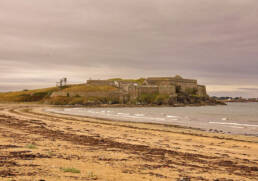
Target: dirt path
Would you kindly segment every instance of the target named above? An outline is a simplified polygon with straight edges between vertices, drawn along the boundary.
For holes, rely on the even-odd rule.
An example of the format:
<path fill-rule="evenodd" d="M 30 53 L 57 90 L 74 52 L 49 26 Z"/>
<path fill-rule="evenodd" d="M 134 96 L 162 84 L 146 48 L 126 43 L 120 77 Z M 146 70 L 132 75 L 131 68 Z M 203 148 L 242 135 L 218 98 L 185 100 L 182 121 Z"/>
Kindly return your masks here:
<path fill-rule="evenodd" d="M 201 131 L 177 127 L 161 125 L 112 121 L 50 113 L 43 111 L 48 106 L 36 105 L 28 105 L 22 104 L 18 105 L 6 104 L 0 105 L 0 180 L 47 180 L 106 180 L 104 181 L 133 180 L 190 180 L 256 180 L 258 177 L 258 138 L 207 133 Z"/>

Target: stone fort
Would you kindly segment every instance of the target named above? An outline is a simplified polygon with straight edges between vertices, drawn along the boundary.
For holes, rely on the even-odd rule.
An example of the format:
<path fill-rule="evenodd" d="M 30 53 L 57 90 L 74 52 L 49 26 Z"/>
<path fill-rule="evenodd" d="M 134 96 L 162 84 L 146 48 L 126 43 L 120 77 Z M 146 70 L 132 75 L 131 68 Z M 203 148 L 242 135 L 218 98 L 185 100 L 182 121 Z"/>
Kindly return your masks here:
<path fill-rule="evenodd" d="M 144 94 L 160 94 L 164 95 L 175 96 L 179 93 L 193 94 L 202 97 L 207 97 L 206 88 L 204 85 L 198 85 L 197 80 L 191 79 L 185 79 L 178 75 L 174 77 L 151 77 L 147 78 L 141 83 L 137 83 L 137 81 L 133 80 L 98 80 L 89 80 L 88 79 L 87 84 L 92 85 L 104 85 L 113 86 L 119 88 L 120 92 L 120 93 L 123 98 L 127 96 L 129 98 L 126 98 L 132 100 Z"/>

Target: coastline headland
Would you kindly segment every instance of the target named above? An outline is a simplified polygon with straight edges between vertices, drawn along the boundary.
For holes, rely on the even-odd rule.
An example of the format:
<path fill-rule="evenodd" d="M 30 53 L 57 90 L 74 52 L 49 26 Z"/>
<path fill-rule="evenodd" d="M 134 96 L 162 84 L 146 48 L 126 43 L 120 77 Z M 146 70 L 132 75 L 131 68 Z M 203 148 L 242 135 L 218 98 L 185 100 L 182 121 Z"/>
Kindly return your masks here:
<path fill-rule="evenodd" d="M 207 94 L 205 85 L 199 85 L 195 79 L 185 79 L 178 75 L 174 77 L 154 77 L 135 79 L 120 79 L 120 78 L 104 80 L 89 80 L 84 84 L 71 85 L 61 84 L 56 87 L 36 90 L 26 90 L 18 92 L 0 93 L 0 102 L 37 102 L 58 105 L 72 105 L 95 106 L 111 105 L 126 106 L 175 106 L 196 105 L 194 106 L 223 104 L 223 103 L 212 98 Z"/>
<path fill-rule="evenodd" d="M 61 91 L 53 93 L 50 97 L 66 96 L 64 95 L 74 96 L 78 96 L 92 98 L 97 98 L 102 99 L 102 103 L 110 104 L 143 105 L 148 105 L 152 104 L 161 105 L 174 105 L 178 103 L 185 104 L 192 104 L 204 102 L 206 101 L 206 103 L 210 102 L 209 96 L 207 94 L 205 86 L 197 84 L 197 80 L 189 79 L 184 79 L 178 75 L 174 77 L 158 77 L 142 78 L 134 80 L 125 79 L 121 79 L 97 80 L 88 80 L 85 86 L 90 86 L 101 87 L 105 86 L 114 88 L 114 91 L 102 91 L 104 92 L 97 91 L 89 93 L 81 92 L 77 92 Z"/>

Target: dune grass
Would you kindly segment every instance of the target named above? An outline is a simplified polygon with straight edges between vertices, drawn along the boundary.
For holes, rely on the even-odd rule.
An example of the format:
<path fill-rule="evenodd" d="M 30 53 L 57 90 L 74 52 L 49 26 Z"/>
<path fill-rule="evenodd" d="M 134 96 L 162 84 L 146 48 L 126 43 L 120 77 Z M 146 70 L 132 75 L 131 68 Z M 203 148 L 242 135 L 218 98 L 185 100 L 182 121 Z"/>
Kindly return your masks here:
<path fill-rule="evenodd" d="M 67 167 L 68 168 L 61 168 L 59 169 L 66 173 L 68 172 L 71 173 L 81 173 L 81 171 L 75 168 L 71 168 Z"/>

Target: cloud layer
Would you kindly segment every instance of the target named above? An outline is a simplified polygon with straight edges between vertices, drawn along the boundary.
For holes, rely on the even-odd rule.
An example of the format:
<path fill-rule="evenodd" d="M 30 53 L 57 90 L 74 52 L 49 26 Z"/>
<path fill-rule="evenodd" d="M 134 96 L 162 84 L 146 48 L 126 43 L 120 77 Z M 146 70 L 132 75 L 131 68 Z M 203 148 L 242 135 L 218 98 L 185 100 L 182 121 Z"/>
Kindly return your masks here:
<path fill-rule="evenodd" d="M 0 91 L 50 86 L 55 85 L 55 81 L 61 77 L 65 76 L 69 78 L 71 82 L 83 82 L 90 78 L 130 77 L 165 76 L 180 74 L 186 77 L 199 79 L 200 83 L 208 85 L 209 92 L 214 95 L 226 95 L 257 96 L 258 78 L 258 37 L 258 0 L 226 0 L 222 1 L 206 0 L 164 0 L 160 1 L 152 0 L 125 1 L 115 0 L 35 0 L 31 1 L 25 0 L 0 0 Z"/>

